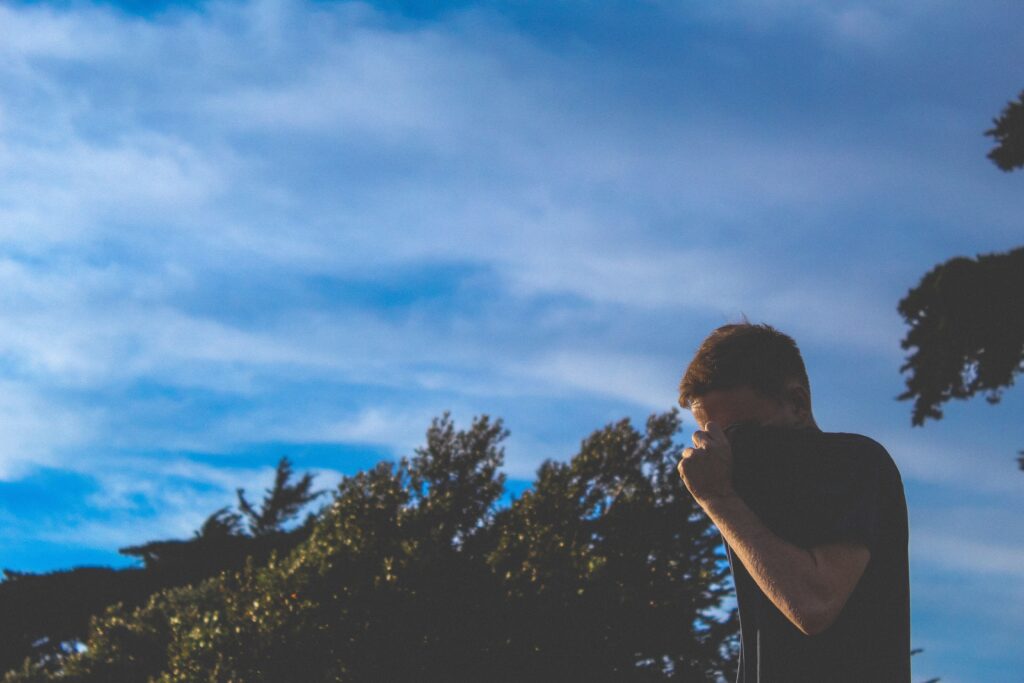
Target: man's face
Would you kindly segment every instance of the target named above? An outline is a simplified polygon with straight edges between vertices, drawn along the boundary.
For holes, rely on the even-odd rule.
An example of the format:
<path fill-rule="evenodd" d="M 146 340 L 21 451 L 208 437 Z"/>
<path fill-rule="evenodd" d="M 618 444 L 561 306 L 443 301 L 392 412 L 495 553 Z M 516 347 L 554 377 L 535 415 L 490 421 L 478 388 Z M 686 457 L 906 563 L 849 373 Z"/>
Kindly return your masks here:
<path fill-rule="evenodd" d="M 708 421 L 714 422 L 724 429 L 735 423 L 750 421 L 763 425 L 770 425 L 796 427 L 802 425 L 803 419 L 789 402 L 763 397 L 749 387 L 738 387 L 731 389 L 714 390 L 690 400 L 690 410 L 699 426 L 703 429 Z"/>

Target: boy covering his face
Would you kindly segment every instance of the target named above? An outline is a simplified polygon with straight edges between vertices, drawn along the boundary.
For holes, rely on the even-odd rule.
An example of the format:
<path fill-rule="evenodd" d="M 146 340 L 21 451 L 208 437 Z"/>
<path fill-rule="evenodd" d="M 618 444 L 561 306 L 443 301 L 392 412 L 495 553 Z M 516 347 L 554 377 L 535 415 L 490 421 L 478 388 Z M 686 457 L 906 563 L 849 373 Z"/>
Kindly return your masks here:
<path fill-rule="evenodd" d="M 883 446 L 863 435 L 821 431 L 813 418 L 809 380 L 800 352 L 792 338 L 767 325 L 744 323 L 720 326 L 703 341 L 681 380 L 679 404 L 691 411 L 700 429 L 693 434 L 693 448 L 686 448 L 677 468 L 685 485 L 722 534 L 736 589 L 741 628 L 741 647 L 737 683 L 910 683 L 910 630 L 907 511 L 900 472 Z"/>

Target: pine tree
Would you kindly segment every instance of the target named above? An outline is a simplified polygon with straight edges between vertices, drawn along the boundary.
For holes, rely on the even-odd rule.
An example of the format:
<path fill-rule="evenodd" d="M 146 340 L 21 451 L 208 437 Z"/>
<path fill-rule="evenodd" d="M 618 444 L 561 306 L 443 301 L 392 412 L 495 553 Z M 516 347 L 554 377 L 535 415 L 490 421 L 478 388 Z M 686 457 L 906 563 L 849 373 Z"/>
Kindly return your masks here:
<path fill-rule="evenodd" d="M 191 540 L 161 540 L 118 549 L 123 554 L 139 558 L 144 566 L 140 568 L 81 567 L 36 575 L 4 569 L 5 578 L 0 587 L 0 670 L 8 670 L 26 658 L 55 670 L 87 635 L 90 617 L 101 613 L 106 606 L 119 603 L 128 608 L 143 604 L 149 596 L 162 589 L 196 583 L 224 571 L 240 569 L 250 556 L 259 564 L 265 563 L 273 552 L 286 553 L 308 537 L 312 527 L 312 519 L 292 530 L 285 529 L 303 507 L 324 493 L 311 491 L 313 475 L 307 473 L 293 485 L 291 464 L 285 456 L 278 463 L 274 481 L 258 512 L 245 502 L 243 489 L 237 491 L 249 521 L 249 534 L 242 527 L 243 516 L 224 507 L 211 514 Z"/>

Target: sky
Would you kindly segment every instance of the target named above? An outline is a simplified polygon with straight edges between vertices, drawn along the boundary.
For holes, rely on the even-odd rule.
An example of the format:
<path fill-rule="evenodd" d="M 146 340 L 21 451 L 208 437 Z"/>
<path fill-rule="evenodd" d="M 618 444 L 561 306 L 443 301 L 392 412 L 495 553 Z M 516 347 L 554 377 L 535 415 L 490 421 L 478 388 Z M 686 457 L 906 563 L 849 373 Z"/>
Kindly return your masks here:
<path fill-rule="evenodd" d="M 980 398 L 947 406 L 943 420 L 912 428 L 903 390 L 900 300 L 936 263 L 1020 246 L 1024 173 L 1002 173 L 986 159 L 991 121 L 1024 86 L 1024 5 L 1014 1 L 850 0 L 330 2 L 213 0 L 208 2 L 35 2 L 0 5 L 0 567 L 38 572 L 84 565 L 131 566 L 116 549 L 148 540 L 189 537 L 215 509 L 234 503 L 237 486 L 259 498 L 284 454 L 323 489 L 382 459 L 412 454 L 433 418 L 448 410 L 463 428 L 478 414 L 501 417 L 509 430 L 504 471 L 521 490 L 545 459 L 568 460 L 588 433 L 625 416 L 637 423 L 675 406 L 678 380 L 701 340 L 714 327 L 743 319 L 769 323 L 797 339 L 807 364 L 819 427 L 869 435 L 887 448 L 903 476 L 909 512 L 912 609 L 913 680 L 1019 682 L 1024 596 L 1024 473 L 1017 469 L 1024 395 L 1016 388 L 994 407 Z M 684 433 L 697 428 L 684 411 Z"/>

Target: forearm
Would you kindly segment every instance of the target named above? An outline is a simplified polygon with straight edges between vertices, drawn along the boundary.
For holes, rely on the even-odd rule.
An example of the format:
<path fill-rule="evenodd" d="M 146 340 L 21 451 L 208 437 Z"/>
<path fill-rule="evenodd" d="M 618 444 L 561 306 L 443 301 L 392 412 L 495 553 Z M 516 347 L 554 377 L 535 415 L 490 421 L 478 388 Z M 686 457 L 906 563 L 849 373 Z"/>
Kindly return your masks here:
<path fill-rule="evenodd" d="M 782 539 L 772 532 L 736 494 L 711 499 L 701 503 L 705 511 L 721 532 L 725 540 L 769 600 L 799 629 L 806 634 L 813 631 L 819 615 L 816 587 L 817 575 L 816 560 L 810 551 L 802 549 Z"/>

